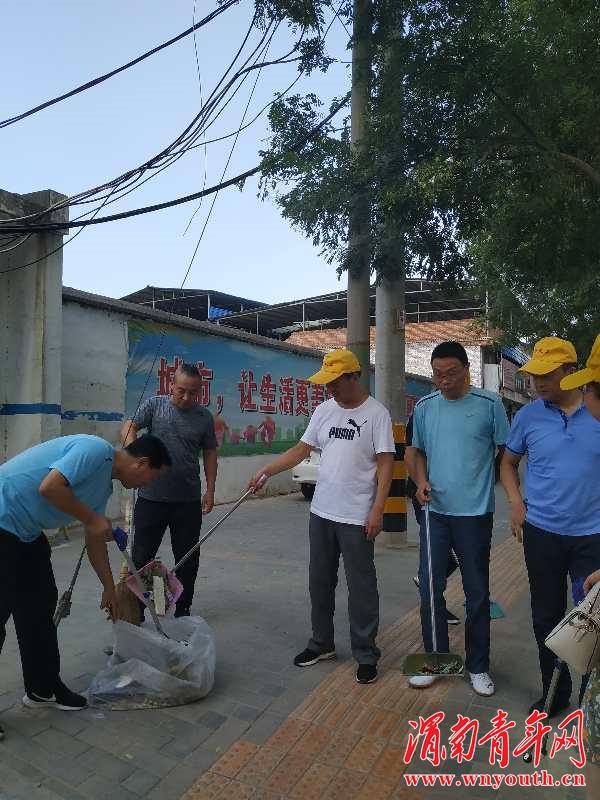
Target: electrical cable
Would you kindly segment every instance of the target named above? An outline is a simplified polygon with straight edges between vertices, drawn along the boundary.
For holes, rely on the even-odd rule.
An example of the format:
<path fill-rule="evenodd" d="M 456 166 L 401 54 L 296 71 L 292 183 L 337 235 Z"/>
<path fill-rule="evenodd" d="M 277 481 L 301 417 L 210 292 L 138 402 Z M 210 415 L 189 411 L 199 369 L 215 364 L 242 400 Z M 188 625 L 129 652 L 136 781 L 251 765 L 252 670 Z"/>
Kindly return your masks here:
<path fill-rule="evenodd" d="M 4 274 L 17 271 L 36 264 L 61 250 L 83 232 L 84 227 L 80 227 L 78 231 L 55 248 L 47 252 L 33 261 L 3 270 L 0 274 Z M 104 203 L 101 204 L 94 212 L 94 216 L 106 205 L 110 195 L 108 195 Z M 88 223 L 92 221 L 89 219 Z"/>
<path fill-rule="evenodd" d="M 154 174 L 142 180 L 143 173 L 151 169 L 156 170 L 155 175 L 181 157 L 193 147 L 198 146 L 192 143 L 213 124 L 224 108 L 204 127 L 192 133 L 195 124 L 206 110 L 207 100 L 200 112 L 182 133 L 166 148 L 147 162 L 100 186 L 85 191 L 61 201 L 39 212 L 10 220 L 0 220 L 0 233 L 5 225 L 10 226 L 19 221 L 39 217 L 48 212 L 67 206 L 97 202 L 100 198 L 91 200 L 86 199 L 101 191 L 111 188 L 110 196 L 115 195 L 114 188 L 116 183 L 122 184 L 111 203 L 115 202 L 154 176 Z M 248 64 L 253 55 L 259 50 L 267 35 L 270 25 L 259 43 L 244 65 L 215 97 L 218 88 L 235 63 L 247 41 L 256 19 L 255 14 L 240 48 L 230 65 L 209 97 L 215 108 L 235 81 L 243 75 L 244 81 L 251 70 L 275 64 L 288 63 L 299 60 L 299 58 L 287 60 L 288 56 L 298 49 L 300 42 L 290 51 L 280 58 L 270 62 Z M 301 77 L 302 72 L 294 82 L 273 101 L 265 106 L 248 125 L 252 124 L 270 105 L 290 90 Z M 341 9 L 341 4 L 322 38 L 324 40 Z M 165 156 L 168 162 L 158 168 L 157 162 Z M 217 140 L 239 135 L 239 130 L 224 137 L 217 137 Z M 180 152 L 172 149 L 183 142 L 185 146 Z M 230 97 L 225 106 L 234 98 Z M 193 25 L 191 30 L 198 27 Z M 234 93 L 238 92 L 239 86 Z"/>
<path fill-rule="evenodd" d="M 197 45 L 197 40 L 195 31 L 194 30 L 193 38 L 194 52 L 199 86 L 200 104 L 200 108 L 203 109 L 203 95 L 202 80 Z M 202 184 L 203 189 L 206 187 L 208 175 L 208 147 L 206 141 L 206 135 L 203 131 L 204 139 L 204 172 Z M 196 6 L 197 0 L 193 0 L 192 24 L 195 24 L 196 10 Z M 193 219 L 192 215 L 183 235 L 185 235 Z M 202 207 L 203 197 L 199 202 L 198 210 Z M 197 146 L 202 146 L 202 142 L 201 144 Z"/>
<path fill-rule="evenodd" d="M 87 225 L 107 222 L 156 211 L 182 204 L 219 191 L 224 188 L 240 183 L 260 172 L 265 164 L 261 163 L 256 166 L 225 181 L 196 193 L 151 206 L 144 207 L 104 217 L 95 217 L 88 220 L 59 223 L 49 223 L 45 225 L 15 227 L 9 232 L 59 232 L 70 227 L 80 227 L 82 231 Z M 350 92 L 344 98 L 336 103 L 328 115 L 297 141 L 294 145 L 279 156 L 277 160 L 284 158 L 292 152 L 296 152 L 333 119 L 333 117 L 350 101 Z M 4 272 L 14 271 L 30 266 L 57 251 L 60 247 L 31 262 L 15 267 Z M 99 213 L 100 208 L 93 213 Z"/>
<path fill-rule="evenodd" d="M 257 74 L 240 122 L 237 132 L 224 168 L 221 175 L 220 181 L 222 182 L 226 173 L 234 151 L 251 102 L 259 80 L 262 70 L 261 68 Z M 213 211 L 219 192 L 215 192 L 208 214 L 205 221 L 190 264 L 190 269 L 196 254 Z M 184 236 L 191 225 L 195 217 L 200 210 L 204 198 L 200 198 L 200 203 L 192 215 L 184 232 Z M 272 40 L 271 37 L 264 52 L 265 57 Z"/>
<path fill-rule="evenodd" d="M 140 214 L 168 207 L 172 205 L 176 205 L 206 196 L 211 193 L 215 193 L 215 200 L 213 200 L 213 206 L 216 199 L 216 196 L 221 189 L 242 181 L 259 171 L 262 165 L 258 166 L 239 175 L 234 178 L 227 181 L 222 181 L 216 186 L 212 187 L 207 190 L 204 187 L 201 192 L 161 204 L 146 207 L 141 209 L 137 209 L 118 215 L 113 215 L 106 217 L 97 218 L 97 215 L 104 206 L 121 198 L 120 197 L 110 200 L 112 196 L 116 192 L 119 185 L 114 185 L 109 194 L 105 196 L 102 203 L 94 212 L 92 216 L 89 220 L 79 221 L 80 217 L 67 223 L 51 223 L 46 225 L 31 227 L 33 226 L 23 226 L 20 233 L 27 233 L 27 237 L 37 230 L 40 232 L 43 230 L 47 231 L 54 230 L 54 231 L 67 229 L 71 227 L 80 227 L 80 230 L 72 237 L 58 247 L 40 258 L 7 271 L 24 268 L 33 264 L 37 263 L 44 258 L 60 249 L 71 241 L 89 224 L 96 224 L 103 221 L 110 221 Z M 251 124 L 271 105 L 292 88 L 302 75 L 302 71 L 284 92 L 278 94 L 275 99 L 261 109 L 249 123 L 241 125 L 236 132 L 223 137 L 218 137 L 217 141 L 226 138 L 230 138 L 231 135 L 235 135 L 234 148 L 238 139 L 240 132 Z M 311 131 L 307 135 L 302 142 L 297 142 L 291 149 L 292 151 L 300 147 L 316 132 L 332 118 L 337 111 L 347 103 L 347 97 L 342 103 L 337 105 L 333 110 L 333 112 Z M 282 59 L 277 59 L 276 61 L 268 62 L 264 62 L 257 65 L 256 63 L 250 68 L 259 68 L 259 74 L 265 66 L 276 63 L 281 63 Z M 323 42 L 341 10 L 341 4 L 322 38 Z M 5 220 L 4 222 L 11 224 L 11 228 L 5 229 L 7 233 L 15 232 L 19 229 L 13 223 L 17 220 Z M 249 32 L 244 39 L 242 46 L 238 51 L 232 64 L 235 62 L 248 38 Z M 124 196 L 124 194 L 128 194 L 136 188 L 139 184 L 135 185 L 123 194 L 121 186 L 120 196 Z M 264 35 L 258 45 L 252 53 L 255 54 L 266 37 Z M 244 121 L 249 105 L 250 100 L 246 107 L 242 121 Z M 287 53 L 286 56 L 290 55 L 298 47 L 298 43 L 296 47 Z M 246 69 L 252 55 L 246 61 L 244 66 Z M 26 219 L 36 216 L 40 216 L 37 214 L 27 215 Z M 135 184 L 135 178 L 130 179 L 129 187 L 133 181 Z M 106 183 L 103 188 L 108 188 L 111 183 Z M 229 68 L 226 72 L 225 75 L 232 69 L 231 64 Z M 133 170 L 125 174 L 131 176 Z M 79 197 L 85 196 L 85 193 L 81 193 Z M 251 96 L 252 97 L 256 84 L 255 80 L 255 84 Z M 237 71 L 239 76 L 243 70 Z M 55 204 L 52 208 L 56 207 L 60 204 Z M 220 82 L 217 86 L 223 82 L 223 77 Z M 14 249 L 22 244 L 20 242 Z M 212 96 L 214 96 L 215 90 L 213 90 Z M 182 136 L 178 137 L 181 142 Z M 163 167 L 156 172 L 162 171 Z M 253 17 L 252 25 L 255 23 Z M 149 176 L 146 180 L 154 176 Z M 83 216 L 90 212 L 86 212 Z M 225 172 L 227 167 L 226 164 Z"/>
<path fill-rule="evenodd" d="M 177 158 L 185 152 L 172 154 L 172 149 L 185 140 L 196 123 L 201 117 L 203 112 L 200 112 L 176 139 L 158 154 L 142 164 L 111 180 L 100 186 L 87 190 L 58 202 L 43 210 L 11 220 L 0 220 L 0 232 L 3 227 L 13 222 L 39 217 L 49 212 L 68 206 L 77 205 L 83 199 L 103 190 L 111 188 L 116 183 L 121 183 L 142 175 L 149 169 L 154 168 L 161 158 Z M 249 61 L 260 49 L 268 33 L 267 29 L 256 47 L 244 64 L 244 67 L 239 70 L 212 102 L 218 102 L 230 87 L 241 75 L 256 69 L 261 68 L 261 64 L 254 63 L 248 67 Z M 227 75 L 243 49 L 253 28 L 255 16 L 252 21 L 240 48 L 225 73 Z M 279 60 L 262 65 L 263 66 L 279 63 Z M 216 89 L 223 81 L 223 76 L 211 96 L 215 94 Z M 206 113 L 207 102 L 204 108 Z M 285 54 L 284 59 L 289 54 Z"/>
<path fill-rule="evenodd" d="M 231 7 L 239 2 L 239 0 L 226 0 L 223 5 L 213 11 L 196 24 L 169 40 L 153 48 L 127 63 L 103 75 L 97 77 L 79 86 L 74 89 L 13 117 L 0 121 L 0 128 L 7 127 L 47 108 L 93 87 L 126 70 L 186 37 L 215 19 Z"/>

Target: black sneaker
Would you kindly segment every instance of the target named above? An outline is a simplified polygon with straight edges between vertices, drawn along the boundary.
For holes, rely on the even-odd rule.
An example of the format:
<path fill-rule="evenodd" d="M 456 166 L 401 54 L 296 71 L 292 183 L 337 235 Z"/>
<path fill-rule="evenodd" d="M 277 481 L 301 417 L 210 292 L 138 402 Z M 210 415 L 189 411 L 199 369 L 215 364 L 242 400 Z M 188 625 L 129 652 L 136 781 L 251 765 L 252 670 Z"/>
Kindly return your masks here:
<path fill-rule="evenodd" d="M 378 674 L 377 665 L 371 664 L 359 664 L 356 673 L 356 682 L 362 684 L 368 684 L 373 683 L 377 680 Z"/>
<path fill-rule="evenodd" d="M 176 607 L 174 618 L 187 617 L 191 616 L 191 608 L 192 607 L 188 606 L 186 607 L 178 608 Z"/>
<path fill-rule="evenodd" d="M 570 703 L 570 698 L 555 698 L 549 713 L 548 718 L 552 718 L 568 708 Z M 531 714 L 535 711 L 543 712 L 546 700 L 546 697 L 541 697 L 530 706 L 528 713 Z"/>
<path fill-rule="evenodd" d="M 69 690 L 60 680 L 54 694 L 50 697 L 45 697 L 30 691 L 25 694 L 22 701 L 25 706 L 30 708 L 47 707 L 54 707 L 66 711 L 74 711 L 84 709 L 87 705 L 87 701 L 85 697 Z"/>
<path fill-rule="evenodd" d="M 295 657 L 293 663 L 299 667 L 305 667 L 313 665 L 320 661 L 333 659 L 337 656 L 335 650 L 329 651 L 330 652 L 319 653 L 308 648 Z"/>
<path fill-rule="evenodd" d="M 450 625 L 456 625 L 460 624 L 460 620 L 458 617 L 448 610 L 446 612 L 447 624 Z"/>
<path fill-rule="evenodd" d="M 413 575 L 413 581 L 415 585 L 418 589 L 420 588 L 420 584 L 419 577 L 415 575 L 414 577 Z"/>

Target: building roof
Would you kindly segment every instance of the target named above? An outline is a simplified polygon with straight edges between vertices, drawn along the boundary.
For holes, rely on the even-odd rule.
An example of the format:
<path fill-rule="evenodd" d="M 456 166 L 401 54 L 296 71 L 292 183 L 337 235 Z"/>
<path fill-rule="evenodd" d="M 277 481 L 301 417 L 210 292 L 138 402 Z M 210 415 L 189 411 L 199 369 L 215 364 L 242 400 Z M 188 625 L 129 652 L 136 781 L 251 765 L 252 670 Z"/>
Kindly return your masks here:
<path fill-rule="evenodd" d="M 187 289 L 163 287 L 148 286 L 121 298 L 121 300 L 146 306 L 152 308 L 204 321 L 220 318 L 236 313 L 260 309 L 267 307 L 265 303 L 209 289 Z"/>
<path fill-rule="evenodd" d="M 295 331 L 333 329 L 343 327 L 347 324 L 347 294 L 346 290 L 271 305 L 210 290 L 162 288 L 149 286 L 121 299 L 201 320 L 209 319 L 220 326 L 233 327 L 257 334 L 283 339 Z M 481 298 L 465 296 L 458 297 L 449 293 L 443 285 L 420 279 L 407 279 L 405 285 L 406 320 L 410 322 L 436 322 L 471 319 L 482 310 L 483 302 Z M 371 322 L 375 322 L 375 308 L 376 288 L 372 285 L 369 298 Z"/>
<path fill-rule="evenodd" d="M 457 341 L 465 345 L 485 346 L 491 344 L 494 340 L 492 336 L 486 334 L 473 319 L 459 319 L 434 322 L 406 323 L 406 342 L 437 342 L 449 340 Z M 298 331 L 293 333 L 288 337 L 287 342 L 320 350 L 326 352 L 346 346 L 346 328 L 324 330 Z M 375 349 L 375 326 L 370 328 L 370 339 L 371 349 Z"/>

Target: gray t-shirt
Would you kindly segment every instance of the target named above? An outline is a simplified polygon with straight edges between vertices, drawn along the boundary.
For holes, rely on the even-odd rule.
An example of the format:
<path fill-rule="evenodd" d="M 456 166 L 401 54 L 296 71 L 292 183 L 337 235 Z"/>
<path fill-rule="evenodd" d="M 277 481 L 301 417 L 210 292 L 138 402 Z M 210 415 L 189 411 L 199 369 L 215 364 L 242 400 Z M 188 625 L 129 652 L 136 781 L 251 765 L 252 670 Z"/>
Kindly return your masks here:
<path fill-rule="evenodd" d="M 161 439 L 168 449 L 172 460 L 172 467 L 164 474 L 147 487 L 140 489 L 139 496 L 145 499 L 164 502 L 188 502 L 200 500 L 202 496 L 201 487 L 199 458 L 202 451 L 217 448 L 213 417 L 209 411 L 199 406 L 184 410 L 179 409 L 172 404 L 170 397 L 154 396 L 143 403 L 133 420 L 136 425 Z"/>

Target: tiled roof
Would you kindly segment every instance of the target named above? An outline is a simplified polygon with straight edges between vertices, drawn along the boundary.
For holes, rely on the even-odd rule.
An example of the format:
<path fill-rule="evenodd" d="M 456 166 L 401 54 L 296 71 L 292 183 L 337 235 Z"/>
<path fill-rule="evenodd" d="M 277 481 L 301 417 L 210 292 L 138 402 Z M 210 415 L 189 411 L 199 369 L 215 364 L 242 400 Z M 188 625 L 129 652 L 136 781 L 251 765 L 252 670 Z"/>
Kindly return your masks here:
<path fill-rule="evenodd" d="M 449 340 L 459 341 L 463 344 L 478 345 L 488 345 L 493 341 L 493 337 L 487 335 L 472 318 L 467 320 L 449 320 L 434 322 L 410 323 L 406 324 L 406 342 L 437 342 Z M 292 333 L 287 341 L 294 344 L 319 349 L 325 352 L 344 347 L 346 343 L 346 328 L 337 329 L 300 331 Z M 375 326 L 370 328 L 370 339 L 371 349 L 375 348 Z"/>

